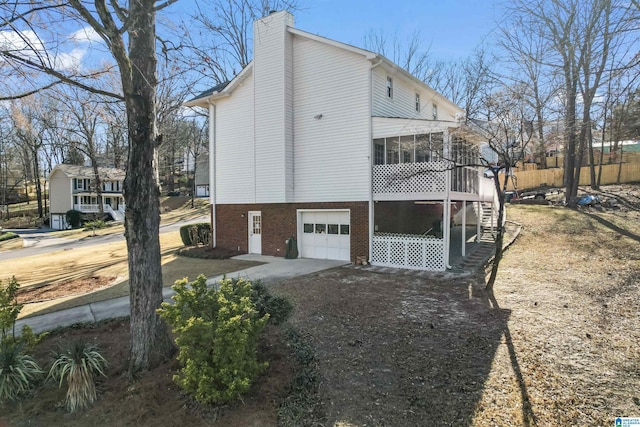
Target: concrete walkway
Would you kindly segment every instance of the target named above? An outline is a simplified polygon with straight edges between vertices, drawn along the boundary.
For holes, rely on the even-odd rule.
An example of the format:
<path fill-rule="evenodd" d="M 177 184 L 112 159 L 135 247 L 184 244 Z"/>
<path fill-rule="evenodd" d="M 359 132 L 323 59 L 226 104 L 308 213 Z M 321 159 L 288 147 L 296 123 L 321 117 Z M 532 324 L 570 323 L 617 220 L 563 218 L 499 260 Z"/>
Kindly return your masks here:
<path fill-rule="evenodd" d="M 16 322 L 16 331 L 20 331 L 23 325 L 29 325 L 36 334 L 79 323 L 91 323 L 130 315 L 129 304 L 129 296 L 119 298 L 97 302 L 87 305 L 66 309 L 51 313 L 21 319 Z M 306 259 L 298 259 L 290 260 L 285 258 L 256 255 L 241 255 L 234 258 L 236 259 L 262 262 L 262 264 L 225 275 L 229 278 L 243 277 L 253 281 L 260 280 L 268 283 L 317 272 L 346 264 L 345 261 Z M 163 292 L 164 301 L 169 301 L 174 293 L 170 287 L 164 287 Z M 207 279 L 207 284 L 212 285 L 225 276 L 221 275 Z"/>

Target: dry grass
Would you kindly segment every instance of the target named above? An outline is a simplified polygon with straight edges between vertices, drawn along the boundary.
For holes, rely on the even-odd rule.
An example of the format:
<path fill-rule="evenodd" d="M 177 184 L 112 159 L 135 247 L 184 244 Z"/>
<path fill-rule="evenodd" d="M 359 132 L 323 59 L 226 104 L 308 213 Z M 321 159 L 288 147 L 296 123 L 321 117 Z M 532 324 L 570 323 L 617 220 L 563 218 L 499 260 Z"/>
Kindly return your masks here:
<path fill-rule="evenodd" d="M 99 245 L 67 251 L 61 251 L 0 262 L 0 269 L 3 279 L 15 276 L 23 289 L 45 285 L 53 286 L 81 278 L 95 276 L 103 276 L 118 277 L 117 284 L 85 295 L 64 297 L 54 300 L 25 305 L 21 313 L 21 317 L 45 313 L 99 301 L 128 295 L 128 267 L 126 243 L 122 241 L 103 245 Z M 186 277 L 193 279 L 200 273 L 210 277 L 239 270 L 255 264 L 251 262 L 235 260 L 202 260 L 176 256 L 174 252 L 183 246 L 178 232 L 160 234 L 164 286 L 171 286 L 176 280 Z"/>

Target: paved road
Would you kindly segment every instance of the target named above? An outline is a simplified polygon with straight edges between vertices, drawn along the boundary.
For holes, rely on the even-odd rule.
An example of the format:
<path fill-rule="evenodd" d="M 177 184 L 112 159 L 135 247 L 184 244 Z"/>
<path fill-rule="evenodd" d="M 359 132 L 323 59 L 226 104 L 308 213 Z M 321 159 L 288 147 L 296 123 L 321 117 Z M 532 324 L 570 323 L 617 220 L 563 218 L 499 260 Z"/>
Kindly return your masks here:
<path fill-rule="evenodd" d="M 87 237 L 78 239 L 70 238 L 57 237 L 58 232 L 50 229 L 5 229 L 5 231 L 10 231 L 14 232 L 22 237 L 24 246 L 23 248 L 0 252 L 0 261 L 13 259 L 63 250 L 68 250 L 85 247 L 110 243 L 124 240 L 124 236 L 121 232 L 103 236 Z M 209 216 L 202 216 L 194 219 L 179 221 L 174 223 L 166 224 L 160 226 L 160 233 L 164 233 L 176 231 L 183 225 L 200 222 L 209 222 Z"/>

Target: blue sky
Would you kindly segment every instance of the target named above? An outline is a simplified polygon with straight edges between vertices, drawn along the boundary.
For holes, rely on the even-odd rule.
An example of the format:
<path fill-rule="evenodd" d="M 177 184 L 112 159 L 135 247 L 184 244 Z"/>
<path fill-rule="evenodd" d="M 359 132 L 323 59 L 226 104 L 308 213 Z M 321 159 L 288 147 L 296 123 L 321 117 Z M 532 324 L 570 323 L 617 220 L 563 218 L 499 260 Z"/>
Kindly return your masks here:
<path fill-rule="evenodd" d="M 371 30 L 382 30 L 390 38 L 396 31 L 401 41 L 408 40 L 416 29 L 420 31 L 421 38 L 430 49 L 431 54 L 438 59 L 453 59 L 468 56 L 475 47 L 494 30 L 497 20 L 494 15 L 493 1 L 483 0 L 446 0 L 442 1 L 426 0 L 401 0 L 394 2 L 378 0 L 316 0 L 302 3 L 301 10 L 295 13 L 296 27 L 302 30 L 361 47 L 364 45 L 364 36 Z"/>

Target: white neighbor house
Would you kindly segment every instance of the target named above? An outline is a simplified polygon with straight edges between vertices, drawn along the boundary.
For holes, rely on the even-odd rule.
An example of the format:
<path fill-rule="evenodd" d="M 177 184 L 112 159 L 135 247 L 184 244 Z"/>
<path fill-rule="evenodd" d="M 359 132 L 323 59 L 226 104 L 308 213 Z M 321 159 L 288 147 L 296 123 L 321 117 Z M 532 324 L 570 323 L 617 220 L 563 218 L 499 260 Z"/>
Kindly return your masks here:
<path fill-rule="evenodd" d="M 477 150 L 468 141 L 476 136 L 460 122 L 463 110 L 381 55 L 296 29 L 292 15 L 281 10 L 254 22 L 254 60 L 231 81 L 208 90 L 185 104 L 207 108 L 209 115 L 210 193 L 214 245 L 250 253 L 285 256 L 287 238 L 296 237 L 300 257 L 336 259 L 355 262 L 365 260 L 377 265 L 439 271 L 447 269 L 451 242 L 451 219 L 455 210 L 482 209 L 481 202 L 494 202 L 492 182 L 482 178 L 480 168 L 465 165 L 477 164 Z"/>
<path fill-rule="evenodd" d="M 66 229 L 68 225 L 66 221 L 66 212 L 73 209 L 85 213 L 99 213 L 98 193 L 95 188 L 94 172 L 92 168 L 83 166 L 61 164 L 54 167 L 49 177 L 50 219 L 50 227 L 57 230 Z M 104 213 L 110 215 L 116 221 L 123 221 L 125 206 L 123 194 L 123 183 L 125 174 L 123 170 L 111 168 L 98 168 L 101 184 L 101 195 Z"/>

